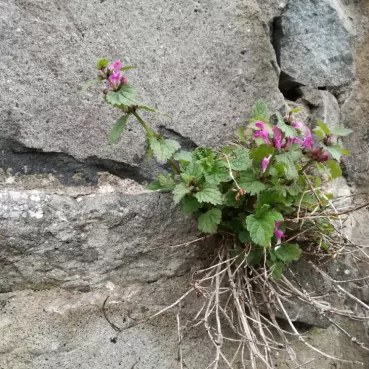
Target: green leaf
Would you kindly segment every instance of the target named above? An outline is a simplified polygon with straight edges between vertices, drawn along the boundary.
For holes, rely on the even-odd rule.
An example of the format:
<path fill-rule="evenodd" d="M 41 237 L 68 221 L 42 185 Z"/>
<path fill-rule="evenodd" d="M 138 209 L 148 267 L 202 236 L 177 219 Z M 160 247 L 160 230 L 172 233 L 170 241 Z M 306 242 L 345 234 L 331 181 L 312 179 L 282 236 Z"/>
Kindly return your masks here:
<path fill-rule="evenodd" d="M 158 175 L 155 180 L 147 186 L 146 185 L 146 189 L 151 190 L 159 190 L 164 192 L 168 192 L 173 190 L 175 186 L 175 182 L 173 178 L 171 176 L 162 174 L 158 174 Z"/>
<path fill-rule="evenodd" d="M 224 205 L 228 206 L 229 207 L 238 208 L 241 206 L 243 202 L 244 196 L 242 196 L 237 200 L 236 201 L 237 191 L 229 190 L 224 194 L 223 199 Z"/>
<path fill-rule="evenodd" d="M 95 79 L 97 80 L 92 80 L 87 82 L 83 85 L 81 90 L 84 91 L 102 82 L 100 81 L 102 80 Z"/>
<path fill-rule="evenodd" d="M 283 221 L 283 216 L 278 212 L 274 210 L 271 210 L 269 205 L 263 205 L 255 214 L 249 215 L 246 219 L 246 223 L 247 229 L 250 233 L 251 238 L 254 243 L 261 246 L 267 247 L 269 246 L 274 232 L 275 222 L 278 221 Z"/>
<path fill-rule="evenodd" d="M 196 198 L 195 198 L 191 196 L 187 195 L 182 199 L 183 211 L 185 215 L 188 215 L 194 213 L 202 207 L 202 204 L 199 203 Z"/>
<path fill-rule="evenodd" d="M 251 149 L 250 152 L 250 156 L 254 161 L 257 164 L 263 160 L 266 157 L 273 154 L 275 150 L 274 147 L 265 144 L 263 144 L 258 147 L 258 148 Z"/>
<path fill-rule="evenodd" d="M 159 162 L 165 162 L 169 160 L 173 155 L 180 147 L 180 145 L 177 141 L 169 139 L 158 138 L 154 137 L 149 137 L 148 140 L 151 149 L 154 155 Z"/>
<path fill-rule="evenodd" d="M 335 160 L 340 161 L 341 155 L 342 157 L 341 147 L 340 145 L 328 146 L 322 144 L 323 148 L 328 151 Z"/>
<path fill-rule="evenodd" d="M 353 130 L 341 127 L 336 127 L 331 129 L 331 133 L 337 136 L 346 136 L 350 135 L 353 131 Z"/>
<path fill-rule="evenodd" d="M 283 244 L 274 248 L 274 253 L 278 258 L 280 260 L 286 263 L 291 263 L 291 262 L 299 260 L 303 251 L 300 248 L 297 244 Z"/>
<path fill-rule="evenodd" d="M 259 249 L 253 249 L 247 256 L 246 261 L 248 265 L 253 266 L 254 266 L 262 262 L 264 258 L 265 250 L 266 249 L 262 249 L 258 248 Z"/>
<path fill-rule="evenodd" d="M 279 261 L 275 262 L 268 261 L 267 264 L 269 268 L 272 272 L 271 275 L 272 279 L 276 280 L 280 280 L 283 274 L 284 269 L 284 265 L 283 263 Z"/>
<path fill-rule="evenodd" d="M 240 173 L 239 186 L 251 195 L 254 195 L 259 193 L 264 190 L 266 188 L 265 184 L 257 180 L 255 174 L 252 170 L 248 170 Z"/>
<path fill-rule="evenodd" d="M 181 177 L 182 177 L 185 182 L 189 183 L 192 181 L 198 182 L 202 179 L 203 175 L 203 173 L 202 169 L 198 163 L 194 161 L 192 161 L 189 165 L 183 168 L 182 169 Z"/>
<path fill-rule="evenodd" d="M 293 179 L 298 177 L 298 172 L 296 168 L 296 166 L 293 160 L 293 157 L 290 152 L 282 154 L 276 156 L 276 159 L 277 163 L 282 163 L 283 165 L 284 172 L 287 179 Z"/>
<path fill-rule="evenodd" d="M 325 165 L 329 168 L 330 172 L 330 175 L 331 179 L 334 179 L 339 177 L 342 176 L 342 170 L 339 164 L 334 160 L 330 160 L 325 163 Z"/>
<path fill-rule="evenodd" d="M 232 170 L 240 171 L 249 169 L 252 165 L 252 163 L 249 154 L 249 150 L 245 148 L 238 147 L 233 150 L 231 155 L 228 159 Z"/>
<path fill-rule="evenodd" d="M 198 221 L 198 227 L 200 231 L 207 233 L 215 233 L 217 229 L 217 226 L 220 224 L 222 216 L 221 210 L 216 208 L 213 208 L 205 213 L 200 215 Z"/>
<path fill-rule="evenodd" d="M 238 233 L 238 237 L 241 243 L 244 243 L 251 242 L 251 240 L 249 232 L 247 230 L 243 229 L 242 231 Z"/>
<path fill-rule="evenodd" d="M 262 100 L 258 100 L 254 105 L 252 109 L 250 120 L 251 124 L 258 121 L 262 121 L 266 123 L 270 122 L 269 121 L 269 113 L 267 104 L 263 101 Z"/>
<path fill-rule="evenodd" d="M 325 134 L 323 130 L 322 130 L 318 127 L 317 127 L 313 129 L 313 132 L 321 139 L 323 139 L 325 136 Z"/>
<path fill-rule="evenodd" d="M 185 151 L 180 151 L 174 154 L 173 159 L 183 163 L 190 163 L 192 160 L 192 156 L 191 152 Z"/>
<path fill-rule="evenodd" d="M 239 139 L 242 143 L 247 143 L 247 139 L 245 131 L 247 129 L 243 126 L 239 127 L 236 131 L 236 133 Z"/>
<path fill-rule="evenodd" d="M 147 106 L 141 105 L 136 108 L 139 109 L 145 110 L 150 112 L 154 112 L 160 114 L 169 118 L 172 119 L 172 115 L 171 117 L 169 114 L 161 112 L 154 108 Z"/>
<path fill-rule="evenodd" d="M 129 114 L 125 114 L 120 117 L 116 122 L 112 128 L 110 132 L 108 137 L 110 144 L 116 144 L 119 140 L 122 135 L 124 130 L 126 127 L 127 122 L 130 115 Z"/>
<path fill-rule="evenodd" d="M 128 106 L 137 104 L 136 97 L 136 93 L 133 86 L 129 84 L 125 84 L 117 91 L 110 91 L 106 96 L 106 101 L 111 104 L 115 106 L 119 106 L 123 105 Z"/>
<path fill-rule="evenodd" d="M 342 147 L 341 146 L 341 151 L 342 155 L 346 155 L 344 156 L 349 155 L 350 155 L 351 152 L 348 150 Z"/>
<path fill-rule="evenodd" d="M 195 194 L 195 196 L 200 203 L 204 203 L 205 202 L 210 203 L 214 205 L 217 205 L 222 203 L 222 195 L 217 186 L 211 184 L 205 183 L 200 190 L 200 191 Z"/>
<path fill-rule="evenodd" d="M 328 135 L 332 132 L 331 131 L 321 120 L 319 120 L 317 121 L 318 125 L 323 132 L 327 135 Z"/>
<path fill-rule="evenodd" d="M 225 167 L 218 161 L 216 161 L 213 165 L 210 172 L 206 173 L 205 174 L 205 178 L 207 182 L 213 184 L 217 185 L 223 182 L 229 182 L 231 178 L 230 179 L 229 169 Z"/>
<path fill-rule="evenodd" d="M 286 124 L 281 114 L 277 113 L 277 117 L 278 121 L 277 126 L 285 135 L 286 137 L 295 138 L 297 134 L 297 130 L 293 127 L 289 125 Z"/>
<path fill-rule="evenodd" d="M 184 183 L 180 183 L 176 185 L 173 191 L 173 195 L 174 203 L 177 204 L 183 199 L 185 195 L 191 193 L 191 192 L 193 188 L 192 186 L 188 186 Z"/>
<path fill-rule="evenodd" d="M 137 68 L 136 66 L 125 66 L 121 68 L 120 71 L 124 71 Z"/>
<path fill-rule="evenodd" d="M 290 109 L 290 113 L 295 114 L 293 113 L 297 113 L 304 110 L 304 108 L 295 108 L 291 110 Z"/>
<path fill-rule="evenodd" d="M 97 69 L 102 69 L 108 66 L 109 63 L 107 59 L 103 58 L 98 60 L 96 65 Z"/>

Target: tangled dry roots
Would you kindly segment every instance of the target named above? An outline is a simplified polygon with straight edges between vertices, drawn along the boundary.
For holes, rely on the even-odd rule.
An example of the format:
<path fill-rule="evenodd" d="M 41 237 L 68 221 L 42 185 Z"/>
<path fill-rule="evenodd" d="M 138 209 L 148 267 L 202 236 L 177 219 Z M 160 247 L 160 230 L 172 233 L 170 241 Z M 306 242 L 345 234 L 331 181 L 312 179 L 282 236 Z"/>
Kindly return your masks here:
<path fill-rule="evenodd" d="M 214 359 L 206 369 L 228 368 L 235 369 L 236 362 L 244 368 L 258 369 L 263 368 L 271 369 L 275 367 L 274 360 L 275 352 L 286 352 L 296 369 L 310 363 L 299 363 L 290 343 L 291 339 L 298 339 L 321 356 L 345 363 L 364 364 L 357 361 L 350 361 L 332 356 L 311 345 L 298 330 L 293 320 L 289 315 L 287 306 L 294 299 L 304 306 L 308 306 L 364 350 L 369 351 L 367 347 L 345 329 L 335 318 L 341 316 L 358 321 L 368 322 L 367 314 L 361 315 L 348 309 L 336 309 L 324 296 L 320 298 L 315 291 L 306 291 L 291 268 L 278 282 L 271 277 L 272 272 L 266 265 L 266 253 L 264 265 L 254 267 L 247 264 L 247 246 L 241 254 L 232 257 L 232 238 L 223 237 L 220 247 L 210 267 L 195 272 L 190 283 L 191 288 L 176 301 L 148 318 L 134 323 L 126 328 L 146 322 L 172 309 L 177 308 L 178 345 L 178 358 L 181 369 L 186 368 L 182 353 L 182 344 L 184 333 L 192 327 L 203 325 L 215 349 Z M 333 207 L 336 215 L 334 223 L 336 230 L 335 239 L 330 240 L 334 246 L 329 258 L 350 257 L 354 260 L 359 260 L 369 263 L 369 256 L 365 251 L 365 247 L 356 245 L 345 236 L 344 231 L 345 216 L 356 208 L 340 213 Z M 369 313 L 369 306 L 353 295 L 343 287 L 345 283 L 368 280 L 369 277 L 340 281 L 334 279 L 319 265 L 319 259 L 328 257 L 324 250 L 315 249 L 312 253 L 308 245 L 304 253 L 304 260 L 318 273 L 333 286 L 335 292 L 351 300 L 365 311 Z M 201 306 L 193 318 L 182 322 L 181 307 L 185 299 L 201 299 Z M 320 217 L 332 216 L 329 209 L 322 214 L 298 216 L 300 231 L 295 237 L 299 243 L 306 235 L 306 222 L 310 222 Z M 235 349 L 229 356 L 228 344 L 234 345 Z M 278 318 L 282 318 L 290 328 L 286 329 Z M 118 333 L 122 331 L 109 321 L 106 315 L 107 320 Z"/>

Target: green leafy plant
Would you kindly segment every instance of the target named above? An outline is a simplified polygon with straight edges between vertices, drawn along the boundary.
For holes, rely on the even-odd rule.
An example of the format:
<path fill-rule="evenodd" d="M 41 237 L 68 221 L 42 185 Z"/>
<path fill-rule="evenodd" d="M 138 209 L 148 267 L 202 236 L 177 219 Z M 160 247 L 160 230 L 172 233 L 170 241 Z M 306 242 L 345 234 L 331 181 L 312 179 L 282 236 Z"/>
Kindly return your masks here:
<path fill-rule="evenodd" d="M 333 259 L 337 256 L 336 240 L 339 236 L 334 225 L 340 214 L 332 210 L 332 195 L 323 190 L 325 183 L 342 175 L 340 163 L 349 152 L 341 146 L 340 137 L 351 134 L 351 130 L 343 128 L 330 128 L 320 121 L 312 131 L 308 126 L 295 120 L 294 115 L 298 110 L 289 110 L 284 117 L 279 112 L 271 115 L 265 102 L 257 101 L 252 109 L 248 125 L 239 128 L 233 144 L 219 150 L 209 147 L 199 147 L 191 152 L 183 151 L 179 143 L 156 132 L 144 121 L 139 112 L 156 112 L 155 109 L 140 104 L 134 89 L 122 72 L 133 67 L 124 67 L 119 60 L 110 65 L 105 58 L 97 62 L 98 78 L 95 82 L 105 83 L 104 98 L 106 102 L 123 113 L 111 129 L 108 139 L 112 145 L 118 142 L 131 118 L 135 118 L 145 133 L 148 153 L 160 163 L 170 163 L 171 172 L 163 171 L 147 188 L 151 190 L 171 193 L 175 204 L 182 206 L 184 214 L 196 217 L 200 232 L 220 235 L 222 240 L 219 250 L 219 263 L 214 266 L 214 283 L 221 283 L 218 279 L 219 275 L 230 273 L 230 293 L 234 298 L 235 307 L 239 315 L 246 314 L 237 302 L 234 287 L 249 289 L 245 296 L 257 304 L 258 297 L 250 293 L 250 289 L 260 290 L 260 284 L 251 288 L 251 282 L 239 282 L 239 272 L 243 280 L 249 274 L 264 281 L 264 290 L 258 293 L 263 297 L 269 287 L 272 295 L 278 288 L 272 283 L 287 283 L 284 274 L 290 264 L 299 260 L 305 248 L 309 248 L 310 252 L 322 252 Z M 268 359 L 248 343 L 253 356 L 270 365 Z M 241 330 L 246 335 L 249 328 L 242 321 Z M 259 314 L 253 307 L 249 306 L 249 314 Z M 201 291 L 201 283 L 196 283 L 197 292 Z M 218 269 L 223 264 L 226 268 Z"/>

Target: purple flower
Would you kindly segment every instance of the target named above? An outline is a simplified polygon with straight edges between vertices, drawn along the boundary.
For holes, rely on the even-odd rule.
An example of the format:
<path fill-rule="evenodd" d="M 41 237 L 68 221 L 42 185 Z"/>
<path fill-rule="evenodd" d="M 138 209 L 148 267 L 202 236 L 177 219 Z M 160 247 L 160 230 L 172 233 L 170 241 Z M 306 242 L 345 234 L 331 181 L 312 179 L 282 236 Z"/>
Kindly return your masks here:
<path fill-rule="evenodd" d="M 264 158 L 262 162 L 262 173 L 266 173 L 265 172 L 269 164 L 270 160 L 270 159 L 272 156 L 273 155 L 269 155 L 269 156 Z"/>
<path fill-rule="evenodd" d="M 282 148 L 283 144 L 283 141 L 282 132 L 278 127 L 274 126 L 273 129 L 273 133 L 274 135 L 273 140 L 275 148 L 279 149 L 278 150 Z"/>
<path fill-rule="evenodd" d="M 119 88 L 120 84 L 120 72 L 116 73 L 113 73 L 109 78 L 109 86 L 110 86 L 115 90 L 117 90 Z"/>
<path fill-rule="evenodd" d="M 329 160 L 329 152 L 326 150 L 324 150 L 321 154 L 319 160 L 319 162 L 324 162 Z"/>
<path fill-rule="evenodd" d="M 297 122 L 293 122 L 292 125 L 294 128 L 301 130 L 305 127 L 303 123 Z"/>
<path fill-rule="evenodd" d="M 264 141 L 267 145 L 269 145 L 271 144 L 269 140 L 269 135 L 266 124 L 264 122 L 260 121 L 259 121 L 255 123 L 255 126 L 259 128 L 261 130 L 254 134 L 254 138 L 262 137 Z"/>
<path fill-rule="evenodd" d="M 281 241 L 284 236 L 284 234 L 280 229 L 279 231 L 279 226 L 283 223 L 280 221 L 276 222 L 275 221 L 274 234 L 277 240 L 277 245 L 281 244 Z"/>
<path fill-rule="evenodd" d="M 114 74 L 119 73 L 121 68 L 122 68 L 122 62 L 121 64 L 120 60 L 116 60 L 118 61 L 114 61 L 108 68 L 109 70 L 113 71 Z"/>
<path fill-rule="evenodd" d="M 305 137 L 303 142 L 302 145 L 310 150 L 312 150 L 313 143 L 312 138 L 311 130 L 307 127 L 305 127 Z"/>

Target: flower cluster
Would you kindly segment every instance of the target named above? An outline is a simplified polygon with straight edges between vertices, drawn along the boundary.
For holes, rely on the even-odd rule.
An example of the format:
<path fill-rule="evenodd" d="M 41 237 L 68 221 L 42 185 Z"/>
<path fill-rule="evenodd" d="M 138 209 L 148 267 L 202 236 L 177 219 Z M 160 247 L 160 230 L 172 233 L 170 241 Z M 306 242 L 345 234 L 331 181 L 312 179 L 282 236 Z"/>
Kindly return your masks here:
<path fill-rule="evenodd" d="M 106 83 L 107 89 L 103 90 L 106 95 L 110 90 L 117 91 L 121 88 L 122 85 L 128 84 L 128 79 L 124 76 L 121 73 L 123 66 L 120 60 L 116 60 L 118 61 L 115 61 L 107 67 L 103 65 L 100 69 L 100 77 L 102 80 L 106 80 Z"/>

